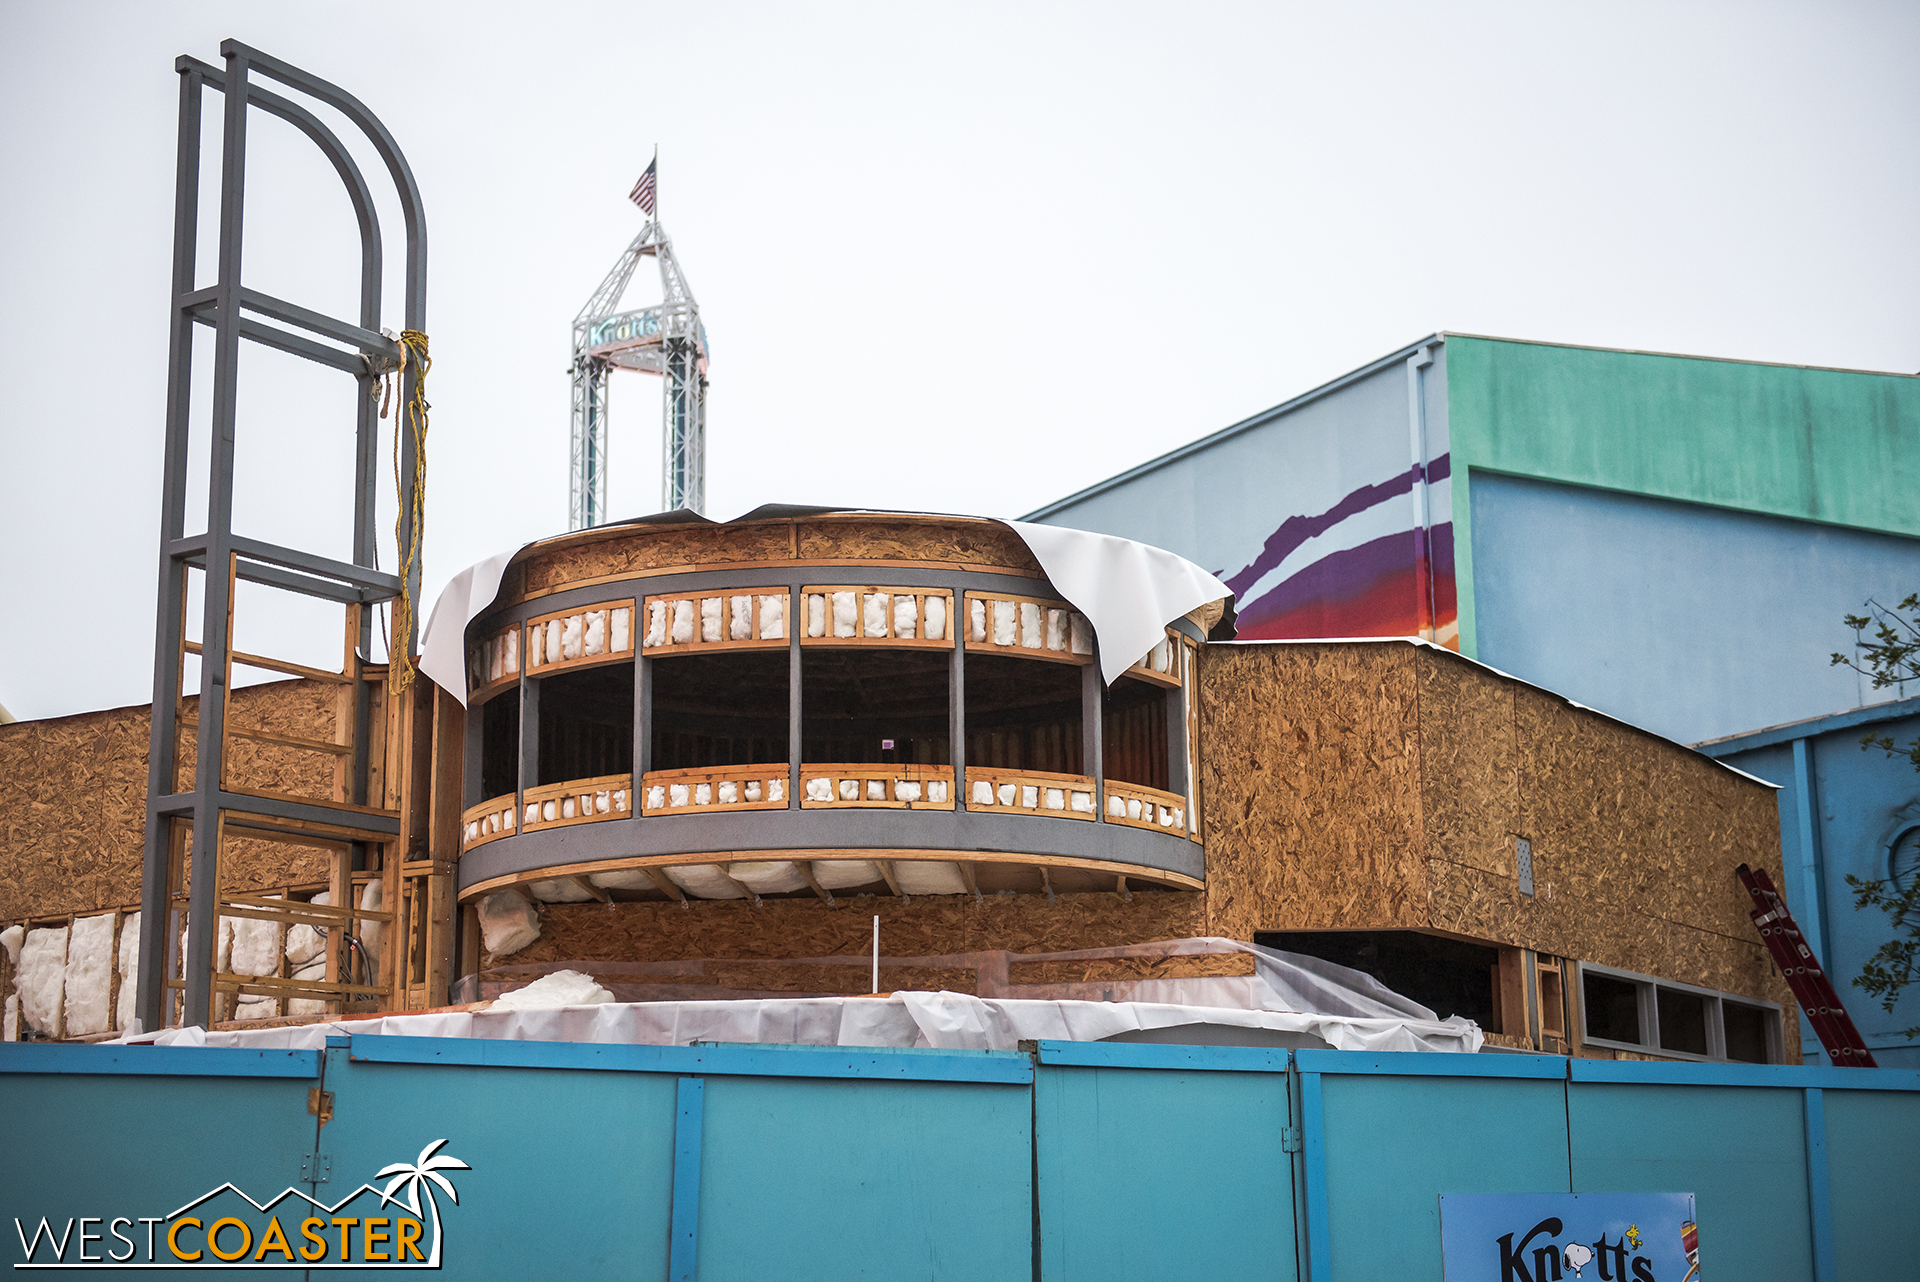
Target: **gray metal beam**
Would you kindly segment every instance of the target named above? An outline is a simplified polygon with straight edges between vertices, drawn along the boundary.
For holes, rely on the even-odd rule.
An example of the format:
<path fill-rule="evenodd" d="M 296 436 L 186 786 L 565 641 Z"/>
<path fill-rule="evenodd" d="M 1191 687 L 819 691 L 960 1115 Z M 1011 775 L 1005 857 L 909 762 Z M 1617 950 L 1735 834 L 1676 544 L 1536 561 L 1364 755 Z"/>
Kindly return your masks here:
<path fill-rule="evenodd" d="M 356 99 L 331 84 L 231 40 L 222 45 L 224 69 L 185 56 L 176 61 L 180 88 L 166 448 L 164 452 L 159 590 L 138 1006 L 145 1027 L 165 1022 L 169 940 L 176 937 L 168 902 L 169 831 L 175 822 L 191 821 L 193 837 L 184 1012 L 188 1024 L 210 1019 L 218 831 L 222 812 L 321 823 L 381 839 L 398 834 L 398 819 L 321 803 L 233 794 L 222 788 L 231 557 L 237 578 L 359 607 L 399 594 L 403 577 L 374 569 L 377 436 L 368 353 L 394 360 L 400 348 L 379 334 L 383 242 L 367 183 L 339 138 L 307 109 L 254 83 L 253 76 L 267 76 L 337 109 L 372 142 L 393 179 L 406 222 L 405 328 L 425 332 L 425 218 L 412 173 L 384 126 Z M 342 562 L 235 536 L 232 526 L 240 339 L 276 348 L 354 376 L 358 384 L 352 562 Z M 361 233 L 359 322 L 355 325 L 241 286 L 248 112 L 259 108 L 292 123 L 329 159 L 347 192 Z M 186 573 L 195 564 L 205 572 L 197 763 L 192 793 L 174 793 Z M 184 537 L 195 322 L 215 331 L 206 534 Z M 195 289 L 202 97 L 207 88 L 224 93 L 218 262 L 214 285 Z M 412 545 L 419 430 L 403 413 L 396 425 L 401 455 L 401 543 Z M 363 804 L 368 791 L 369 684 L 357 681 L 356 751 L 349 796 Z M 371 611 L 360 607 L 356 645 L 363 656 L 371 646 Z M 403 405 L 415 395 L 421 370 L 410 361 L 402 380 Z M 405 589 L 418 600 L 418 557 L 405 566 Z M 394 641 L 396 650 L 412 651 L 416 629 L 411 622 Z"/>

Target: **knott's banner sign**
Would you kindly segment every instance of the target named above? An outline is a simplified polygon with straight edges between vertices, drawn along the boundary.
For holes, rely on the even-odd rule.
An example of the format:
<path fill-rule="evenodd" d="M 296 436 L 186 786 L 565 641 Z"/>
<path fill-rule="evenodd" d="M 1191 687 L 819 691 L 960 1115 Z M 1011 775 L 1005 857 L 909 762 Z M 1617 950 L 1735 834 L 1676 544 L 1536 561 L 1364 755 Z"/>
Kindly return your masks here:
<path fill-rule="evenodd" d="M 1440 1199 L 1444 1279 L 1448 1282 L 1699 1282 L 1698 1241 L 1692 1193 L 1641 1193 L 1637 1194 L 1443 1194 Z"/>
<path fill-rule="evenodd" d="M 443 1227 L 437 1193 L 457 1204 L 456 1188 L 443 1172 L 471 1169 L 466 1162 L 437 1152 L 449 1141 L 442 1139 L 428 1144 L 414 1160 L 381 1167 L 373 1179 L 388 1181 L 383 1188 L 367 1182 L 331 1205 L 291 1186 L 263 1203 L 227 1182 L 164 1215 L 75 1216 L 59 1223 L 46 1216 L 33 1225 L 14 1219 L 24 1258 L 14 1269 L 190 1268 L 299 1269 L 440 1269 L 443 1256 Z"/>

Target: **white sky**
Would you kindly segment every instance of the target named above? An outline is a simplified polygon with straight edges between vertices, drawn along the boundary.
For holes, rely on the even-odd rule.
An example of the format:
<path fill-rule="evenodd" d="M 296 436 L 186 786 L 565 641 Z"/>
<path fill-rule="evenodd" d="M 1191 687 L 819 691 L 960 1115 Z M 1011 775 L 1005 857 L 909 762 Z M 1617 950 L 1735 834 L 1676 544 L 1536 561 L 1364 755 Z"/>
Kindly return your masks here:
<path fill-rule="evenodd" d="M 1920 8 L 1909 4 L 1387 5 L 1261 4 L 665 5 L 0 3 L 0 280 L 0 704 L 27 718 L 149 700 L 180 52 L 219 64 L 219 40 L 232 36 L 345 86 L 385 120 L 419 177 L 431 230 L 428 593 L 471 560 L 566 527 L 569 322 L 643 220 L 624 195 L 659 144 L 662 212 L 713 337 L 708 514 L 724 518 L 768 501 L 1019 514 L 1302 391 L 1435 329 L 1859 368 L 1920 370 Z M 351 381 L 252 347 L 242 371 L 240 532 L 345 555 Z M 290 129 L 257 125 L 249 158 L 247 284 L 352 319 L 357 268 L 347 203 L 331 173 Z M 658 508 L 659 383 L 627 374 L 613 388 L 612 507 L 618 517 Z M 241 646 L 338 663 L 332 614 L 283 610 L 246 616 Z M 399 326 L 398 219 L 388 203 L 388 325 Z M 203 220 L 202 284 L 211 282 L 212 217 Z M 209 160 L 202 210 L 217 207 L 217 171 Z"/>

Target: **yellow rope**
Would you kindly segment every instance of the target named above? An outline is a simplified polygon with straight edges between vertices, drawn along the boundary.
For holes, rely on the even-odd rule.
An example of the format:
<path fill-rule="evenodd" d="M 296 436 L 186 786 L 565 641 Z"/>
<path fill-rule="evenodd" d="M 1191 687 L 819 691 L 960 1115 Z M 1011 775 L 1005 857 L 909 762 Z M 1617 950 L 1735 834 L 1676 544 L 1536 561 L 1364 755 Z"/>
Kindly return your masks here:
<path fill-rule="evenodd" d="M 404 539 L 406 507 L 396 517 L 396 542 L 398 546 L 401 593 L 394 610 L 391 645 L 397 641 L 401 650 L 389 653 L 389 684 L 394 694 L 404 690 L 414 681 L 415 670 L 409 645 L 415 604 L 412 597 L 411 578 L 418 565 L 424 522 L 424 501 L 426 481 L 426 443 L 429 405 L 424 396 L 424 383 L 432 362 L 428 354 L 428 336 L 422 331 L 403 330 L 399 339 L 402 350 L 401 369 L 410 360 L 418 365 L 412 396 L 394 418 L 394 470 L 397 495 L 403 496 L 401 449 L 403 429 L 412 433 L 415 447 L 412 505 L 412 538 Z"/>

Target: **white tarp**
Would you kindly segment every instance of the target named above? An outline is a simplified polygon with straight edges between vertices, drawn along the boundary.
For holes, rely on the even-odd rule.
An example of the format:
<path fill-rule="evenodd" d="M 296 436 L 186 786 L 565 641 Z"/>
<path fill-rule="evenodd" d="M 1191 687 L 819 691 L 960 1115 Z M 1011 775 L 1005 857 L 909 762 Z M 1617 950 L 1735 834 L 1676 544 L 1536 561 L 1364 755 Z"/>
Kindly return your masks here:
<path fill-rule="evenodd" d="M 1232 596 L 1231 589 L 1200 566 L 1157 547 L 1114 536 L 1049 525 L 1004 521 L 1028 546 L 1055 588 L 1090 621 L 1100 642 L 1101 675 L 1109 685 L 1164 638 L 1165 625 L 1200 607 Z"/>
<path fill-rule="evenodd" d="M 1101 645 L 1101 664 L 1104 680 L 1109 684 L 1163 639 L 1163 627 L 1194 609 L 1231 596 L 1231 590 L 1211 573 L 1171 552 L 1119 537 L 1047 525 L 1001 521 L 1025 542 L 1056 589 L 1089 620 Z M 420 670 L 465 705 L 467 690 L 464 638 L 466 626 L 492 605 L 508 565 L 529 543 L 478 562 L 457 574 L 439 594 L 421 637 Z"/>
<path fill-rule="evenodd" d="M 946 991 L 897 993 L 886 996 L 681 1002 L 609 1003 L 551 1009 L 421 1013 L 288 1027 L 208 1032 L 197 1027 L 132 1038 L 161 1045 L 299 1049 L 323 1048 L 328 1033 L 485 1038 L 625 1044 L 684 1045 L 699 1041 L 1015 1051 L 1022 1039 L 1096 1041 L 1146 1030 L 1207 1026 L 1309 1034 L 1341 1050 L 1477 1052 L 1484 1040 L 1478 1027 L 1468 1020 L 1424 1021 L 1405 1018 L 1364 1018 L 1135 1002 L 991 999 Z"/>

